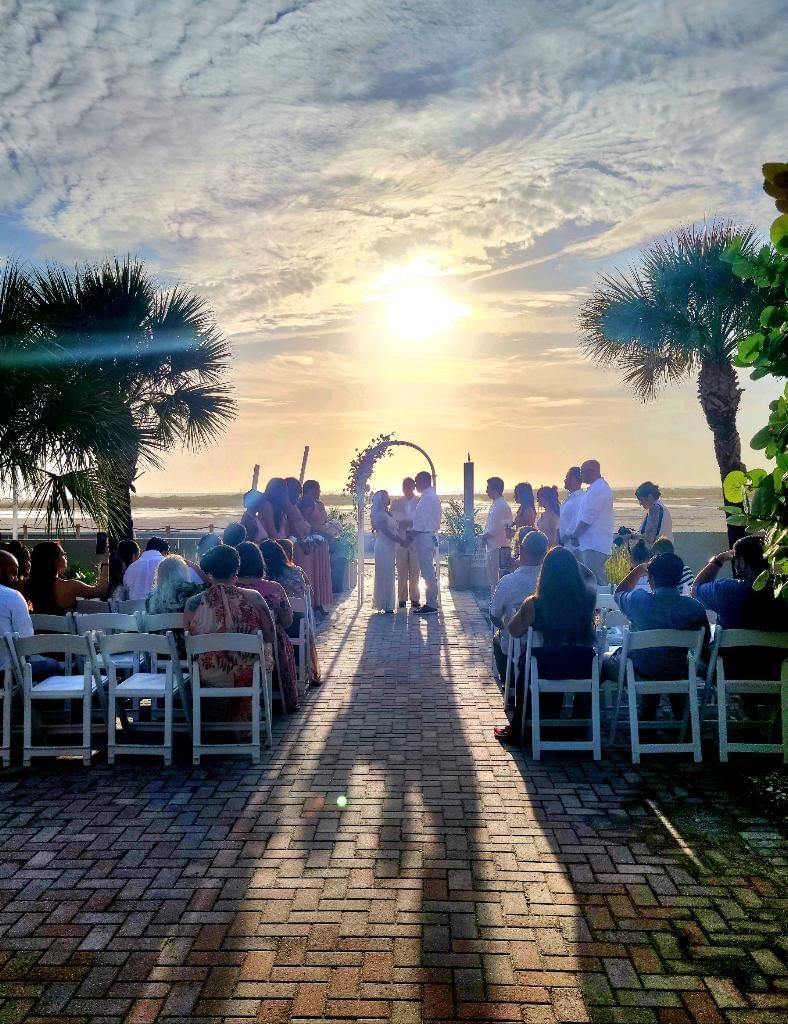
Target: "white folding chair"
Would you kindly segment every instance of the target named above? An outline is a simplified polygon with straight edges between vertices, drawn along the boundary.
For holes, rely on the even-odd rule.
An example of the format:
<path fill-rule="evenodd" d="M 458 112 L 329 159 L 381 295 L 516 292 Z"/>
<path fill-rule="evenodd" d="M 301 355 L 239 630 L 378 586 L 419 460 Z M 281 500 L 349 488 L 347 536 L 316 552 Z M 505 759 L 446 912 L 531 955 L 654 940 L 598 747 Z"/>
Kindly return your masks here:
<path fill-rule="evenodd" d="M 102 719 L 106 718 L 106 695 L 104 690 L 105 678 L 99 674 L 87 637 L 83 636 L 45 634 L 26 638 L 13 637 L 13 642 L 23 678 L 23 765 L 28 768 L 33 757 L 81 753 L 84 764 L 90 765 L 92 753 L 91 727 L 94 695 L 98 696 L 98 706 Z M 33 715 L 33 702 L 67 702 L 82 701 L 81 745 L 34 745 L 32 739 Z M 33 684 L 31 658 L 35 655 L 50 655 L 54 653 L 68 655 L 83 660 L 82 674 L 54 675 Z M 73 726 L 68 723 L 51 729 L 56 732 L 73 731 Z M 41 722 L 42 731 L 46 731 L 46 726 Z"/>
<path fill-rule="evenodd" d="M 262 699 L 268 744 L 272 745 L 270 679 L 265 667 L 264 640 L 262 631 L 253 634 L 231 633 L 219 633 L 185 637 L 189 662 L 192 685 L 193 743 L 193 762 L 198 766 L 202 754 L 228 754 L 249 753 L 253 764 L 258 764 L 260 759 L 260 704 Z M 202 701 L 206 699 L 234 699 L 251 697 L 251 741 L 246 743 L 205 744 L 202 738 Z M 214 652 L 246 653 L 254 656 L 251 685 L 242 687 L 224 686 L 201 686 L 199 656 Z M 240 723 L 232 722 L 225 725 L 211 724 L 213 728 L 237 729 Z"/>
<path fill-rule="evenodd" d="M 108 668 L 108 720 L 107 743 L 108 763 L 113 764 L 117 753 L 140 754 L 162 756 L 166 767 L 172 764 L 174 684 L 174 667 L 171 657 L 170 634 L 166 636 L 137 632 L 109 635 L 99 634 L 98 639 L 104 665 Z M 116 741 L 116 722 L 119 700 L 131 699 L 134 703 L 149 697 L 152 702 L 163 699 L 163 745 L 129 742 L 118 745 Z M 118 682 L 115 660 L 120 653 L 146 654 L 154 665 L 159 657 L 165 658 L 164 672 L 135 672 L 123 681 Z M 125 709 L 120 709 L 129 732 L 135 727 L 126 718 Z"/>
<path fill-rule="evenodd" d="M 505 710 L 508 706 L 512 684 L 515 688 L 515 704 L 516 702 L 516 680 L 522 653 L 523 643 L 522 638 L 514 637 L 508 633 L 508 640 L 506 658 L 506 665 L 504 681 L 503 704 Z"/>
<path fill-rule="evenodd" d="M 680 630 L 662 629 L 638 631 L 625 630 L 620 659 L 616 700 L 609 741 L 612 746 L 615 742 L 625 682 L 627 691 L 630 727 L 632 762 L 639 764 L 641 753 L 658 753 L 691 752 L 696 763 L 702 760 L 698 690 L 700 683 L 697 674 L 697 665 L 700 660 L 705 636 L 703 628 L 696 630 Z M 687 674 L 686 678 L 658 680 L 637 679 L 631 656 L 633 652 L 657 648 L 685 649 L 687 655 Z M 638 705 L 641 695 L 687 695 L 688 709 L 681 721 L 672 720 L 638 721 Z M 640 728 L 680 729 L 680 742 L 640 743 Z M 688 719 L 691 733 L 690 743 L 684 741 Z"/>
<path fill-rule="evenodd" d="M 297 662 L 299 695 L 303 696 L 308 685 L 310 672 L 310 646 L 312 634 L 309 619 L 309 604 L 308 599 L 290 598 L 290 603 L 294 614 L 300 614 L 298 637 L 290 637 L 293 647 L 297 654 Z"/>
<path fill-rule="evenodd" d="M 719 755 L 722 762 L 727 762 L 730 753 L 782 753 L 784 760 L 788 764 L 788 633 L 782 633 L 737 629 L 716 630 L 712 654 L 713 667 L 716 672 L 716 691 L 718 710 Z M 779 743 L 759 742 L 729 742 L 728 699 L 734 694 L 749 696 L 760 695 L 774 695 L 778 697 L 772 715 L 762 720 L 748 719 L 736 724 L 747 729 L 773 730 L 779 715 L 781 730 L 781 739 Z M 785 651 L 780 679 L 730 678 L 725 674 L 725 653 L 734 650 L 745 650 L 755 648 Z"/>
<path fill-rule="evenodd" d="M 535 760 L 540 760 L 542 750 L 570 750 L 574 751 L 591 750 L 594 760 L 601 760 L 601 729 L 599 671 L 599 660 L 595 653 L 592 662 L 590 678 L 553 680 L 540 679 L 537 658 L 531 658 L 530 677 L 532 736 L 532 753 Z M 560 720 L 561 725 L 567 724 L 574 728 L 589 724 L 591 729 L 591 738 L 587 740 L 575 739 L 553 740 L 544 740 L 541 736 L 541 726 L 545 724 L 556 725 L 555 720 L 543 723 L 540 714 L 540 694 L 563 694 L 577 694 L 585 693 L 591 695 L 591 722 L 582 719 Z"/>
<path fill-rule="evenodd" d="M 281 668 L 275 615 L 273 611 L 266 601 L 264 601 L 265 610 L 269 619 L 274 637 L 273 648 L 273 655 L 280 701 L 284 710 L 285 702 L 282 680 Z M 271 680 L 271 691 L 273 691 L 273 686 Z M 273 692 L 271 692 L 271 698 L 273 698 Z"/>
<path fill-rule="evenodd" d="M 74 614 L 73 619 L 76 632 L 83 635 L 89 632 L 107 634 L 139 632 L 139 622 L 136 615 L 115 612 L 90 614 Z M 139 655 L 135 653 L 122 653 L 112 656 L 116 669 L 132 673 L 139 671 L 140 665 Z M 99 667 L 103 670 L 105 668 L 102 655 L 97 655 Z"/>
<path fill-rule="evenodd" d="M 9 767 L 11 758 L 11 713 L 13 696 L 19 682 L 17 658 L 12 636 L 6 633 L 0 641 L 0 649 L 5 656 L 5 664 L 2 674 L 2 680 L 0 692 L 0 702 L 2 702 L 2 734 L 0 738 L 0 760 L 4 767 Z"/>

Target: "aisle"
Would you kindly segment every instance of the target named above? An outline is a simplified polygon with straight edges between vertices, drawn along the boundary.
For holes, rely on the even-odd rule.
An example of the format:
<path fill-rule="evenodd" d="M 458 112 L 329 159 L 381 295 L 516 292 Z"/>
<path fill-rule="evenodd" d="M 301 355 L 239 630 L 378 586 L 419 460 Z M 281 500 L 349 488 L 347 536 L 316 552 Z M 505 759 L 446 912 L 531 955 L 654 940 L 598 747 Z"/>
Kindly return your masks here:
<path fill-rule="evenodd" d="M 626 1024 L 759 1024 L 784 1019 L 786 975 L 774 915 L 777 872 L 732 833 L 700 848 L 686 832 L 689 856 L 644 800 L 655 794 L 675 830 L 683 804 L 697 810 L 699 792 L 686 789 L 707 776 L 682 760 L 648 774 L 620 765 L 554 756 L 539 765 L 498 746 L 491 728 L 503 722 L 498 691 L 489 674 L 489 635 L 473 597 L 446 592 L 442 619 L 356 614 L 352 597 L 319 640 L 326 683 L 300 713 L 278 722 L 275 747 L 258 769 L 236 759 L 166 770 L 146 764 L 86 769 L 56 765 L 0 777 L 0 1021 L 68 1022 L 230 1021 L 524 1021 L 531 1024 L 593 1020 Z M 711 816 L 714 793 L 703 792 L 700 806 Z"/>

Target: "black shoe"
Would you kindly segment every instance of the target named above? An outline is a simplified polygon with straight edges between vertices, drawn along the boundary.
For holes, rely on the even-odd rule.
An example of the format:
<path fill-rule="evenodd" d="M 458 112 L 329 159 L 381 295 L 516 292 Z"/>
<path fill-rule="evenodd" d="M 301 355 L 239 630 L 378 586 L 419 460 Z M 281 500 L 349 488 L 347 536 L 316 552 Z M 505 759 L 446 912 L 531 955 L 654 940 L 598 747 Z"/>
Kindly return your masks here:
<path fill-rule="evenodd" d="M 418 601 L 411 601 L 411 608 L 415 610 L 419 610 L 422 606 L 420 602 Z M 404 606 L 404 601 L 403 604 Z"/>
<path fill-rule="evenodd" d="M 402 609 L 406 607 L 406 601 L 402 600 L 400 601 L 399 602 L 399 608 Z"/>
<path fill-rule="evenodd" d="M 436 614 L 438 608 L 427 605 L 422 605 L 418 610 L 419 614 L 427 615 L 428 614 Z"/>

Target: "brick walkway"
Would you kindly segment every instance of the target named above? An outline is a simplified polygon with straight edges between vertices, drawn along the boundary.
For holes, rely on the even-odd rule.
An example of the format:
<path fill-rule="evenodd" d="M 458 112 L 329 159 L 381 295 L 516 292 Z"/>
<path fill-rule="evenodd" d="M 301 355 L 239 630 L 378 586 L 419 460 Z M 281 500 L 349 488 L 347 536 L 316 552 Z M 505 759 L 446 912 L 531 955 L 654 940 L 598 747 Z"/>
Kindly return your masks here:
<path fill-rule="evenodd" d="M 420 1021 L 622 1022 L 626 1024 L 784 1024 L 788 1017 L 785 844 L 760 822 L 738 817 L 713 786 L 713 773 L 682 758 L 637 770 L 629 765 L 553 755 L 538 764 L 498 746 L 490 732 L 503 721 L 497 689 L 489 678 L 489 636 L 472 596 L 445 594 L 443 620 L 355 615 L 352 598 L 320 640 L 327 683 L 300 713 L 277 724 L 274 749 L 258 769 L 239 758 L 165 770 L 148 762 L 89 769 L 61 763 L 0 775 L 0 1024 L 17 1021 L 107 1024 L 169 1020 L 212 1022 L 362 1020 L 416 1024 Z"/>

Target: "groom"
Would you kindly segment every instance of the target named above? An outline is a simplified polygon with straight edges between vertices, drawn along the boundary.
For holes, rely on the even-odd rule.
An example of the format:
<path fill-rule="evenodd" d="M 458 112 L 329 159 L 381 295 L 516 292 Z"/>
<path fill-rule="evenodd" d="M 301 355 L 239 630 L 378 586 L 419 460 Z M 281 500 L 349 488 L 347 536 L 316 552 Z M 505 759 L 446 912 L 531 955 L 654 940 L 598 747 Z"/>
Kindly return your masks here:
<path fill-rule="evenodd" d="M 413 525 L 407 536 L 412 536 L 421 574 L 425 582 L 425 604 L 418 610 L 418 614 L 433 614 L 437 612 L 438 590 L 434 559 L 435 548 L 442 517 L 441 503 L 434 490 L 432 477 L 429 472 L 423 471 L 415 476 L 415 487 L 420 496 L 413 515 Z"/>

